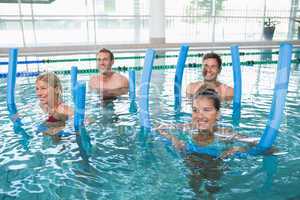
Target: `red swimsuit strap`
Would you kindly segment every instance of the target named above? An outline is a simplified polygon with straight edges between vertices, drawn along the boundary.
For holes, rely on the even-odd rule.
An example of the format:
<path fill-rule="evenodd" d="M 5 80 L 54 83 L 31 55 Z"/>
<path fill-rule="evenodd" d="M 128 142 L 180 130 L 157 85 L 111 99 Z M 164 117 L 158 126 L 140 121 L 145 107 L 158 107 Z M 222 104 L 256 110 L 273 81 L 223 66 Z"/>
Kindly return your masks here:
<path fill-rule="evenodd" d="M 47 117 L 49 118 L 45 121 L 50 122 L 56 122 L 61 121 L 57 119 L 53 116 L 51 115 Z"/>

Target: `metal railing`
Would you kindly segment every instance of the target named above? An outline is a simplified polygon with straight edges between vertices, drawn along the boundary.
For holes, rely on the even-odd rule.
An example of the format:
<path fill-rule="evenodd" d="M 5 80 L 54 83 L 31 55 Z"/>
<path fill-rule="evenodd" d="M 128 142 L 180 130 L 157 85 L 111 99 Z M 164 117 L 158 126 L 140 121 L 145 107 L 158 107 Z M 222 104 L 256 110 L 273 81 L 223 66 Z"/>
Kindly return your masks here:
<path fill-rule="evenodd" d="M 32 47 L 21 47 L 19 53 L 20 56 L 32 56 L 63 55 L 90 54 L 94 54 L 100 49 L 104 47 L 112 50 L 117 53 L 139 53 L 144 52 L 148 48 L 153 48 L 159 51 L 179 51 L 180 43 L 151 44 L 151 43 L 141 43 L 137 44 L 106 44 L 92 45 L 88 45 L 56 46 Z M 282 41 L 259 41 L 253 42 L 235 41 L 232 42 L 217 42 L 213 43 L 211 42 L 193 43 L 189 43 L 190 49 L 193 50 L 209 51 L 216 50 L 228 50 L 230 46 L 234 44 L 238 44 L 241 49 L 277 49 Z M 0 48 L 0 57 L 7 57 L 9 49 L 8 47 L 6 48 Z M 292 40 L 290 41 L 285 41 L 291 43 L 295 47 L 300 47 L 300 40 Z"/>

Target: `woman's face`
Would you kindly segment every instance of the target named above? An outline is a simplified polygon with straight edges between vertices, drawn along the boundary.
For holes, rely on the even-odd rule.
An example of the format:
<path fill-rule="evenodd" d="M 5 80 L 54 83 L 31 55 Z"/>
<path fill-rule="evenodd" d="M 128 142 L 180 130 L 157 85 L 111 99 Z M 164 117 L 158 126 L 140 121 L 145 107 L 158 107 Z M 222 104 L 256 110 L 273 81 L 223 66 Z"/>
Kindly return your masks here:
<path fill-rule="evenodd" d="M 213 104 L 213 100 L 210 99 L 205 97 L 199 97 L 193 101 L 192 114 L 192 122 L 194 127 L 200 130 L 212 131 L 215 124 L 219 115 L 219 113 L 216 109 Z"/>
<path fill-rule="evenodd" d="M 57 102 L 58 95 L 57 91 L 54 87 L 50 86 L 47 82 L 40 80 L 39 79 L 36 83 L 36 94 L 39 99 L 40 103 L 44 105 L 48 105 L 53 104 L 56 100 Z"/>

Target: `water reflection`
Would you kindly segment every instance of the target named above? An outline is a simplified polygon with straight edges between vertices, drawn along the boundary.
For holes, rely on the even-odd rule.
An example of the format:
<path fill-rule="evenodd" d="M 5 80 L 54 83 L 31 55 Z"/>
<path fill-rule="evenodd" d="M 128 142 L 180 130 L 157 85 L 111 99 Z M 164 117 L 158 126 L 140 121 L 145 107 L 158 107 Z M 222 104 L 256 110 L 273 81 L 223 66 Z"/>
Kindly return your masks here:
<path fill-rule="evenodd" d="M 85 127 L 83 125 L 81 128 L 80 126 L 79 132 L 76 133 L 76 142 L 79 148 L 79 152 L 80 156 L 82 159 L 83 167 L 85 170 L 86 171 L 90 171 L 89 157 L 90 157 L 92 153 L 92 149 L 91 140 L 89 135 Z"/>
<path fill-rule="evenodd" d="M 19 117 L 17 112 L 16 105 L 14 104 L 8 104 L 7 107 L 8 107 L 9 117 L 13 124 L 13 128 L 14 132 L 15 133 L 21 136 L 20 143 L 23 148 L 23 149 L 28 150 L 29 141 L 30 137 L 22 126 L 24 126 L 23 125 L 20 118 Z"/>
<path fill-rule="evenodd" d="M 219 181 L 223 173 L 221 167 L 221 159 L 214 159 L 209 156 L 205 155 L 195 154 L 189 154 L 185 159 L 187 166 L 190 170 L 190 172 L 188 176 L 189 180 L 189 184 L 191 188 L 195 194 L 197 198 L 201 199 L 203 198 L 207 199 L 212 199 L 215 193 L 219 192 L 221 188 L 219 184 Z"/>
<path fill-rule="evenodd" d="M 135 100 L 131 100 L 133 101 L 130 101 L 129 113 L 136 113 L 137 111 L 137 104 Z"/>
<path fill-rule="evenodd" d="M 262 188 L 262 191 L 266 192 L 271 190 L 273 183 L 274 177 L 277 172 L 278 161 L 278 157 L 276 156 L 271 155 L 269 156 L 264 156 L 263 159 L 263 165 L 261 169 L 266 175 L 266 178 Z"/>
<path fill-rule="evenodd" d="M 80 152 L 81 156 L 83 159 L 88 161 L 88 157 L 91 156 L 92 150 L 91 140 L 89 135 L 85 127 L 83 125 L 81 128 L 80 126 L 79 132 L 76 133 L 76 141 L 78 145 Z"/>
<path fill-rule="evenodd" d="M 264 49 L 263 51 L 262 49 L 261 56 L 261 61 L 271 61 L 272 59 L 272 50 L 270 49 Z"/>
<path fill-rule="evenodd" d="M 28 150 L 29 146 L 29 139 L 32 137 L 30 137 L 22 126 L 22 125 L 21 121 L 15 121 L 17 122 L 13 122 L 13 128 L 15 133 L 21 136 L 20 143 L 23 148 L 23 149 Z"/>

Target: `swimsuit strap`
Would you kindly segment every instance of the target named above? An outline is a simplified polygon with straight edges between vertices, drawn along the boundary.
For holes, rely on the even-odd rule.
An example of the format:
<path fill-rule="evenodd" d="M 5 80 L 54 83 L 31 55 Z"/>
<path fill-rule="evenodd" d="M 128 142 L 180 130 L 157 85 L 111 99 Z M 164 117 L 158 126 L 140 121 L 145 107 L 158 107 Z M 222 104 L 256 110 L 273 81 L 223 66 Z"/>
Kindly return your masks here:
<path fill-rule="evenodd" d="M 50 122 L 57 122 L 61 120 L 57 119 L 52 115 L 48 116 L 48 119 L 45 121 Z"/>

